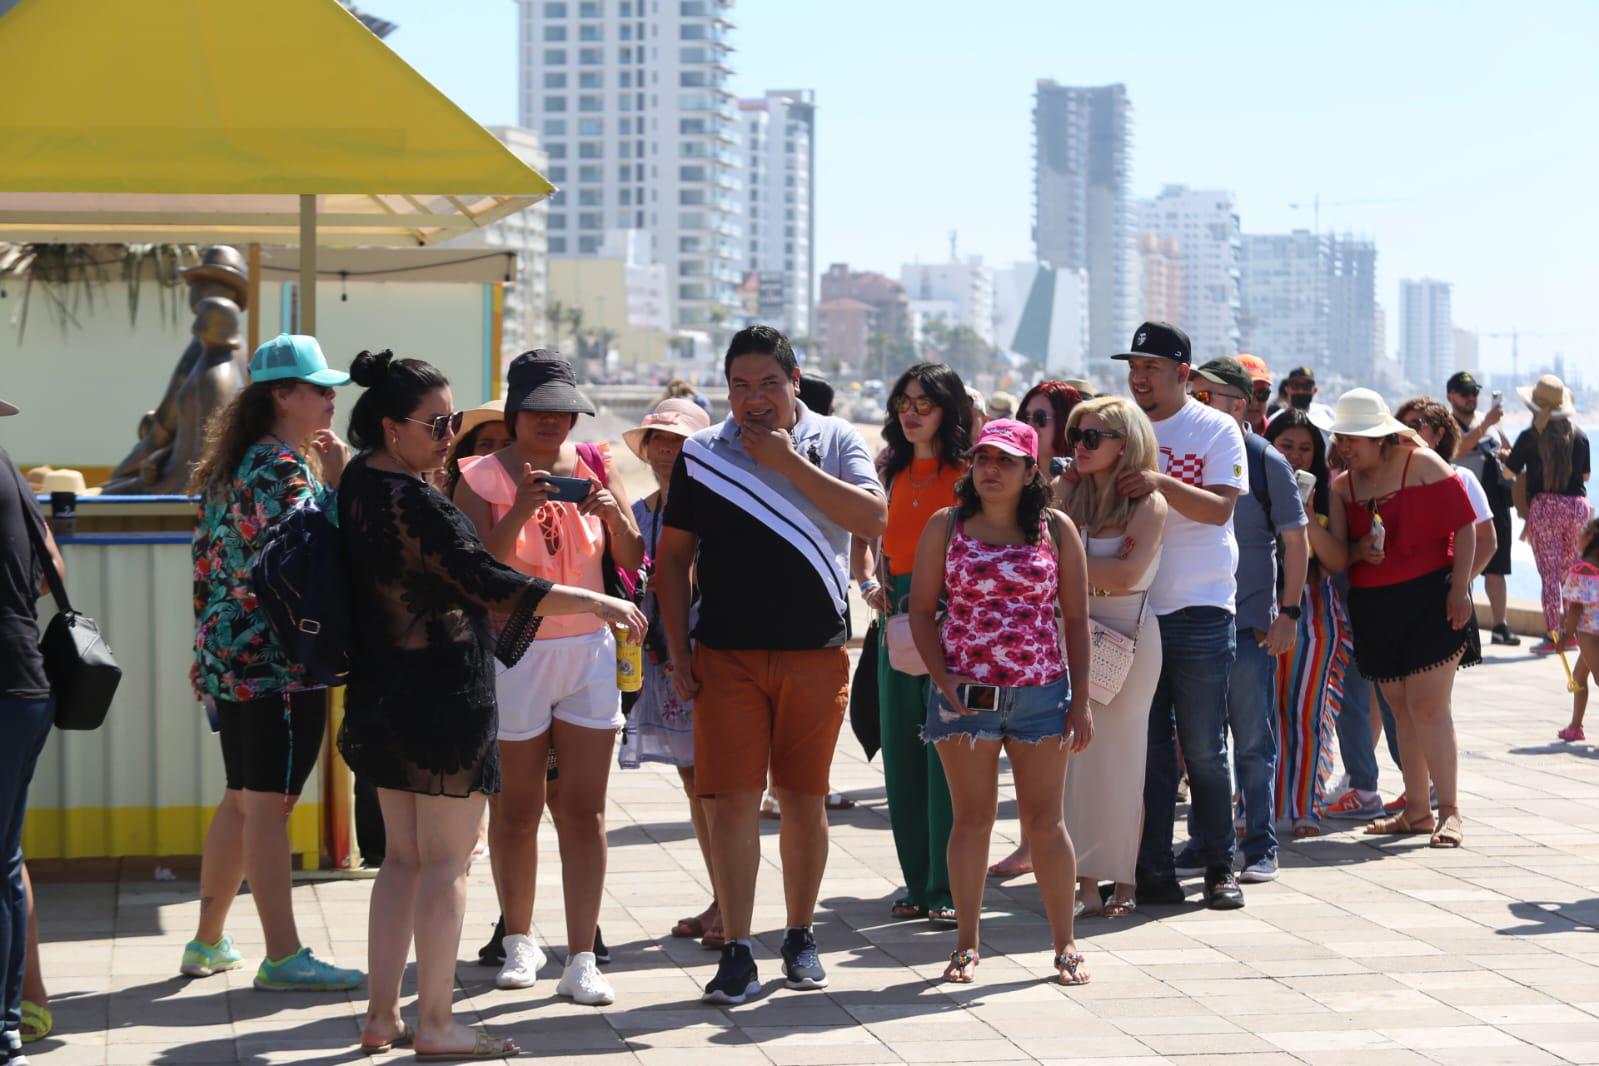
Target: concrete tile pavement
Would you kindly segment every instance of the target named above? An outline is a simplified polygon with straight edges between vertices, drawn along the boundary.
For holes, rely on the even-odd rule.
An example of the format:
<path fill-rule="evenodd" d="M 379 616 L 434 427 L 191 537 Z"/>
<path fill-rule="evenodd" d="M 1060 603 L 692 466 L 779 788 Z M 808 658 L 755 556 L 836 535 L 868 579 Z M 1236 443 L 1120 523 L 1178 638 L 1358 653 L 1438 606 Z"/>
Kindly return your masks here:
<path fill-rule="evenodd" d="M 1555 741 L 1569 710 L 1559 663 L 1489 647 L 1490 662 L 1460 676 L 1455 694 L 1467 843 L 1457 852 L 1428 850 L 1425 838 L 1363 838 L 1355 825 L 1331 822 L 1327 836 L 1283 846 L 1279 882 L 1248 887 L 1245 911 L 1215 914 L 1196 907 L 1148 908 L 1127 921 L 1084 920 L 1078 932 L 1095 982 L 1071 991 L 1050 983 L 1048 930 L 1032 878 L 990 885 L 985 907 L 985 957 L 973 987 L 937 984 L 954 933 L 886 917 L 900 884 L 885 812 L 880 766 L 866 763 L 846 731 L 832 779 L 861 805 L 836 815 L 817 937 L 833 983 L 823 994 L 783 991 L 775 959 L 783 916 L 774 823 L 764 823 L 766 857 L 756 918 L 765 994 L 745 1006 L 718 1010 L 696 1002 L 716 954 L 664 935 L 678 917 L 698 912 L 710 895 L 676 775 L 663 767 L 612 774 L 610 811 L 611 861 L 602 921 L 617 961 L 608 969 L 619 1003 L 597 1012 L 553 997 L 560 963 L 551 961 L 532 992 L 501 992 L 473 958 L 498 909 L 486 862 L 473 868 L 459 977 L 459 1008 L 468 1019 L 519 1041 L 529 1057 L 654 1066 L 782 1066 L 915 1062 L 1227 1063 L 1549 1063 L 1599 1060 L 1599 746 Z M 256 993 L 250 970 L 190 983 L 174 973 L 197 912 L 193 883 L 39 885 L 44 960 L 58 1032 L 30 1049 L 34 1062 L 52 1065 L 354 1063 L 363 996 Z M 341 965 L 364 966 L 368 880 L 301 882 L 294 893 L 303 940 Z M 563 936 L 554 832 L 545 827 L 536 922 L 544 944 Z M 262 945 L 248 899 L 237 900 L 230 930 L 253 967 Z M 1001 854 L 1016 840 L 1014 794 L 1004 788 L 993 853 Z M 1384 754 L 1384 784 L 1399 783 Z"/>

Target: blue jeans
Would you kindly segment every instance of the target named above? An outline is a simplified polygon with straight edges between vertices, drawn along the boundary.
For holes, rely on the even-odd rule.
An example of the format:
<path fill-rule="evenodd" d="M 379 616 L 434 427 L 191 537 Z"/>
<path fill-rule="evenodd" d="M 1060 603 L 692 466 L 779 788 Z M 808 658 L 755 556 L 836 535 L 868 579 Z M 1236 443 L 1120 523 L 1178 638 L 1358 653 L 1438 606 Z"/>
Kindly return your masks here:
<path fill-rule="evenodd" d="M 0 857 L 4 863 L 4 879 L 0 883 L 0 984 L 0 1029 L 4 1030 L 3 1041 L 20 1049 L 21 1001 L 27 942 L 27 911 L 22 879 L 21 838 L 28 791 L 36 763 L 51 729 L 53 704 L 48 700 L 0 699 L 0 777 Z"/>
<path fill-rule="evenodd" d="M 1242 845 L 1245 864 L 1276 858 L 1278 843 L 1275 834 L 1275 792 L 1278 745 L 1276 714 L 1276 660 L 1259 643 L 1254 628 L 1243 627 L 1236 631 L 1236 655 L 1227 690 L 1227 710 L 1234 748 L 1234 761 L 1238 791 L 1242 797 L 1246 826 Z"/>
<path fill-rule="evenodd" d="M 958 715 L 938 688 L 930 685 L 927 714 L 922 733 L 923 742 L 935 744 L 958 736 L 972 744 L 977 740 L 1013 740 L 1030 745 L 1053 739 L 1064 743 L 1071 692 L 1069 676 L 1064 675 L 1052 683 L 1036 686 L 998 688 L 996 709 L 965 716 Z"/>
<path fill-rule="evenodd" d="M 1374 751 L 1370 717 L 1370 704 L 1376 690 L 1374 684 L 1360 673 L 1357 663 L 1352 658 L 1346 667 L 1344 679 L 1343 700 L 1336 719 L 1337 739 L 1344 768 L 1349 777 L 1350 787 L 1363 791 L 1374 792 L 1378 788 L 1379 770 Z"/>
<path fill-rule="evenodd" d="M 1181 742 L 1190 785 L 1192 845 L 1201 865 L 1231 864 L 1234 851 L 1232 823 L 1232 785 L 1228 771 L 1226 741 L 1228 684 L 1236 653 L 1234 615 L 1219 607 L 1191 607 L 1158 617 L 1163 647 L 1163 663 L 1150 711 L 1144 796 L 1145 816 L 1138 861 L 1143 877 L 1167 878 L 1175 875 L 1172 846 L 1178 773 L 1174 734 Z"/>

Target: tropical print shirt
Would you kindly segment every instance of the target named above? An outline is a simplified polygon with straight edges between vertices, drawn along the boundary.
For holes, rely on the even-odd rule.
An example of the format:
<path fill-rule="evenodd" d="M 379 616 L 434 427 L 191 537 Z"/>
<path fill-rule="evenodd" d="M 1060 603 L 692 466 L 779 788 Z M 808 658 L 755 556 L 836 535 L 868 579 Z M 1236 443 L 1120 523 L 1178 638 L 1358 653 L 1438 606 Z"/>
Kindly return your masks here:
<path fill-rule="evenodd" d="M 257 601 L 251 578 L 251 567 L 261 534 L 283 515 L 312 501 L 325 507 L 328 493 L 301 456 L 282 442 L 257 443 L 244 456 L 226 493 L 204 497 L 193 540 L 196 663 L 190 673 L 197 694 L 241 703 L 267 695 L 318 687 L 300 683 L 303 668 L 285 658 Z"/>

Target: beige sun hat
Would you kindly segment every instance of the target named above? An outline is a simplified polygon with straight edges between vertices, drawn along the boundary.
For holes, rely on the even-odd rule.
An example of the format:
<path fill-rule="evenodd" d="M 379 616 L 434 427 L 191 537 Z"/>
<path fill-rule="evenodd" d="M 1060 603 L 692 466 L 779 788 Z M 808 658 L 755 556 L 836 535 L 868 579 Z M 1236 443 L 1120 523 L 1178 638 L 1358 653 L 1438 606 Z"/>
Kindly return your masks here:
<path fill-rule="evenodd" d="M 1517 387 L 1517 394 L 1533 413 L 1535 427 L 1541 431 L 1550 419 L 1569 420 L 1576 414 L 1571 392 L 1557 375 L 1548 374 L 1540 377 L 1534 385 Z"/>
<path fill-rule="evenodd" d="M 1379 438 L 1395 435 L 1407 437 L 1422 444 L 1419 434 L 1394 417 L 1382 396 L 1373 390 L 1365 388 L 1354 388 L 1342 394 L 1337 403 L 1333 422 L 1327 431 L 1334 435 Z"/>
<path fill-rule="evenodd" d="M 457 436 L 462 436 L 481 425 L 493 421 L 505 421 L 505 399 L 492 399 L 478 407 L 465 412 L 461 426 Z"/>
<path fill-rule="evenodd" d="M 640 426 L 624 432 L 623 439 L 630 450 L 641 459 L 647 459 L 642 451 L 644 438 L 651 431 L 663 432 L 687 438 L 710 426 L 710 417 L 699 405 L 688 399 L 670 398 L 660 402 L 642 421 Z"/>

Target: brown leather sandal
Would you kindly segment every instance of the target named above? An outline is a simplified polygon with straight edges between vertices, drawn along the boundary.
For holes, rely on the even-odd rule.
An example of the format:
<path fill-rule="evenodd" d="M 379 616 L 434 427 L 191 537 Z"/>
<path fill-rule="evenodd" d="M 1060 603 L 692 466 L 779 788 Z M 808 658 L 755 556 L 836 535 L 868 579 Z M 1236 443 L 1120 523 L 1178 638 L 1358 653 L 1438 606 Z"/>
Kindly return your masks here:
<path fill-rule="evenodd" d="M 1364 831 L 1365 835 L 1422 835 L 1434 833 L 1435 825 L 1434 818 L 1429 814 L 1413 822 L 1406 819 L 1405 812 L 1401 810 L 1387 817 L 1377 819 L 1367 825 Z"/>
<path fill-rule="evenodd" d="M 1437 848 L 1457 848 L 1463 844 L 1463 828 L 1460 816 L 1456 813 L 1445 816 L 1441 823 L 1431 837 L 1430 842 L 1430 847 Z"/>

